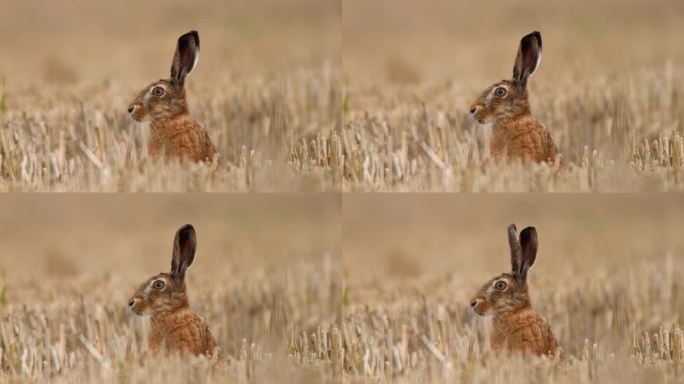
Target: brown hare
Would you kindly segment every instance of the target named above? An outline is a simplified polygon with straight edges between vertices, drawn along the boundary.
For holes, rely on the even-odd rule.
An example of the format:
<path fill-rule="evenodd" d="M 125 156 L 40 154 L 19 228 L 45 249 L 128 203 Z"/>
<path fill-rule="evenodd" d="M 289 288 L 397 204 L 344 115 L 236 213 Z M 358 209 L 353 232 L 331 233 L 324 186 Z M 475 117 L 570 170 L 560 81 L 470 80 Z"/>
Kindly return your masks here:
<path fill-rule="evenodd" d="M 526 354 L 555 356 L 558 351 L 559 346 L 549 326 L 543 317 L 532 308 L 526 279 L 528 271 L 534 264 L 536 257 L 538 241 L 536 231 L 534 227 L 525 228 L 518 239 L 516 226 L 512 223 L 508 228 L 508 235 L 511 252 L 512 271 L 495 277 L 488 281 L 472 298 L 471 307 L 479 316 L 493 315 L 493 329 L 490 341 L 491 348 L 497 352 L 504 350 Z"/>
<path fill-rule="evenodd" d="M 531 113 L 528 99 L 527 82 L 529 78 L 536 70 L 541 60 L 542 48 L 541 34 L 536 31 L 524 36 L 521 40 L 515 61 L 512 79 L 498 82 L 485 89 L 476 101 L 471 105 L 470 114 L 481 124 L 492 123 L 492 138 L 490 149 L 492 157 L 499 158 L 506 156 L 513 158 L 520 158 L 524 161 L 543 162 L 554 162 L 559 155 L 556 145 L 546 128 Z"/>
<path fill-rule="evenodd" d="M 178 39 L 177 46 L 172 62 L 170 78 L 156 81 L 143 88 L 128 107 L 128 112 L 132 119 L 139 122 L 149 120 L 151 124 L 151 131 L 148 143 L 148 153 L 153 157 L 158 157 L 161 153 L 168 157 L 176 157 L 183 161 L 187 160 L 197 162 L 201 161 L 212 162 L 216 154 L 215 148 L 207 132 L 202 125 L 189 115 L 184 84 L 186 76 L 191 73 L 198 61 L 200 47 L 199 34 L 194 30 L 183 35 Z"/>
<path fill-rule="evenodd" d="M 198 355 L 213 355 L 219 352 L 216 343 L 204 319 L 190 309 L 186 292 L 185 275 L 186 271 L 192 264 L 194 260 L 196 247 L 196 234 L 193 226 L 188 224 L 181 227 L 176 233 L 173 247 L 171 271 L 166 273 L 161 273 L 146 280 L 131 297 L 128 304 L 131 311 L 137 315 L 151 315 L 150 330 L 148 341 L 148 346 L 151 351 L 156 352 L 163 349 Z"/>

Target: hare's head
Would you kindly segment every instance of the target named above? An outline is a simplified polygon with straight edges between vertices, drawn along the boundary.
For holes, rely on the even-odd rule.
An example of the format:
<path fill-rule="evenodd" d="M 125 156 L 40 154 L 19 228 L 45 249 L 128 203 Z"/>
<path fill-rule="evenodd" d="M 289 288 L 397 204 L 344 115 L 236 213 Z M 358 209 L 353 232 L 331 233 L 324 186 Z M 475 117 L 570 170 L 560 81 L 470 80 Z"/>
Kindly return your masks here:
<path fill-rule="evenodd" d="M 525 36 L 521 39 L 514 66 L 512 79 L 498 82 L 485 89 L 475 102 L 471 105 L 470 113 L 480 124 L 493 123 L 497 121 L 514 118 L 521 115 L 528 114 L 530 111 L 527 93 L 527 80 L 536 70 L 541 60 L 542 46 L 541 34 L 536 31 Z"/>
<path fill-rule="evenodd" d="M 534 264 L 536 257 L 538 241 L 536 231 L 534 227 L 525 228 L 520 234 L 520 238 L 518 238 L 516 226 L 512 223 L 508 228 L 508 235 L 511 252 L 511 259 L 512 269 L 510 273 L 504 273 L 489 280 L 473 297 L 471 301 L 471 307 L 479 316 L 493 315 L 522 309 L 530 306 L 530 302 L 526 280 L 528 271 Z"/>
<path fill-rule="evenodd" d="M 194 227 L 188 224 L 180 228 L 176 233 L 174 241 L 171 267 L 171 271 L 160 273 L 146 280 L 131 297 L 128 304 L 131 311 L 138 315 L 143 315 L 171 311 L 189 306 L 186 292 L 185 279 L 186 270 L 191 266 L 194 260 L 197 242 Z"/>
<path fill-rule="evenodd" d="M 184 82 L 187 75 L 191 73 L 198 61 L 200 48 L 199 35 L 195 30 L 182 35 L 178 40 L 177 47 L 172 62 L 170 78 L 156 81 L 147 86 L 140 91 L 128 108 L 129 115 L 136 121 L 153 120 L 168 118 L 188 113 L 188 109 L 185 94 Z"/>

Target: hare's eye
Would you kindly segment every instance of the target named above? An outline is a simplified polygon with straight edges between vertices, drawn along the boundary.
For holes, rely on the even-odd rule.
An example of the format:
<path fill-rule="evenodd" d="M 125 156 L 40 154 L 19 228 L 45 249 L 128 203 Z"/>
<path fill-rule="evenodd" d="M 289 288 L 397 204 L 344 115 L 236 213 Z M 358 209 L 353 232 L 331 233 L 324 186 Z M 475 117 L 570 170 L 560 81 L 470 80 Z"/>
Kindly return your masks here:
<path fill-rule="evenodd" d="M 496 96 L 500 97 L 504 97 L 505 96 L 507 92 L 506 88 L 502 87 L 497 87 L 494 92 Z"/>
<path fill-rule="evenodd" d="M 161 280 L 157 280 L 153 282 L 152 287 L 155 289 L 160 290 L 164 289 L 165 285 L 164 281 Z"/>
<path fill-rule="evenodd" d="M 495 283 L 495 288 L 498 290 L 502 290 L 506 289 L 507 285 L 506 281 L 500 280 Z"/>
<path fill-rule="evenodd" d="M 164 88 L 159 86 L 155 87 L 154 87 L 152 91 L 153 95 L 158 96 L 162 96 L 164 93 Z"/>

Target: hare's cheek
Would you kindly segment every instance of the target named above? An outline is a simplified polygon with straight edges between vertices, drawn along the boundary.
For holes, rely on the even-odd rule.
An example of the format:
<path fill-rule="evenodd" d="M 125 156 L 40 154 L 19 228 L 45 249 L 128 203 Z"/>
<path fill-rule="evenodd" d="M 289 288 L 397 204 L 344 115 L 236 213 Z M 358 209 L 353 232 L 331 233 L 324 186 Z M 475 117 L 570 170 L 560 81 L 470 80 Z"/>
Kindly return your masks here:
<path fill-rule="evenodd" d="M 141 300 L 137 300 L 130 306 L 130 310 L 135 314 L 138 315 L 142 315 L 144 314 L 146 310 L 146 306 L 143 300 L 139 299 Z"/>
<path fill-rule="evenodd" d="M 139 105 L 137 105 L 132 107 L 132 111 L 130 113 L 131 118 L 139 122 L 143 121 L 147 115 L 147 113 L 144 107 Z"/>

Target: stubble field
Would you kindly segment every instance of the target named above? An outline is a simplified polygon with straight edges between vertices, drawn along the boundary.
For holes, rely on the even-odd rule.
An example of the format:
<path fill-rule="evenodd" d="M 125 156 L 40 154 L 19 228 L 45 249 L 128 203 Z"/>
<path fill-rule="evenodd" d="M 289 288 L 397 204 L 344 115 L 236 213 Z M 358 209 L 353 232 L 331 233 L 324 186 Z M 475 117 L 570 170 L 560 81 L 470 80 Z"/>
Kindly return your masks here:
<path fill-rule="evenodd" d="M 328 353 L 342 348 L 335 330 L 341 319 L 340 233 L 339 198 L 333 195 L 265 196 L 172 195 L 118 196 L 71 195 L 42 197 L 20 196 L 0 201 L 4 231 L 0 236 L 3 247 L 0 268 L 0 383 L 44 382 L 63 383 L 117 382 L 148 383 L 217 382 L 324 382 L 332 380 L 337 356 Z M 172 242 L 176 229 L 189 222 L 197 229 L 198 246 L 196 259 L 186 277 L 190 306 L 206 319 L 221 351 L 219 360 L 152 353 L 147 349 L 148 319 L 132 315 L 127 308 L 128 298 L 146 278 L 170 269 Z"/>
<path fill-rule="evenodd" d="M 80 0 L 71 0 L 54 7 L 40 1 L 0 2 L 0 30 L 3 34 L 0 61 L 0 191 L 152 191 L 175 192 L 202 191 L 317 191 L 338 189 L 341 152 L 335 130 L 341 126 L 340 71 L 340 6 L 336 2 L 303 0 L 284 3 L 268 0 L 248 2 L 211 0 L 191 3 L 176 1 L 93 3 Z M 147 156 L 148 125 L 131 122 L 125 110 L 140 89 L 159 78 L 167 78 L 177 37 L 193 28 L 200 32 L 201 50 L 199 64 L 186 83 L 190 113 L 206 127 L 219 151 L 219 166 L 212 167 L 155 161 Z"/>
<path fill-rule="evenodd" d="M 343 54 L 345 173 L 343 189 L 349 191 L 660 191 L 683 190 L 684 143 L 682 137 L 684 74 L 684 50 L 678 40 L 683 32 L 684 9 L 680 2 L 669 0 L 646 1 L 618 0 L 559 2 L 528 0 L 508 4 L 495 1 L 457 2 L 438 0 L 421 1 L 349 1 L 343 7 Z M 489 127 L 477 124 L 468 116 L 469 106 L 483 89 L 497 81 L 510 78 L 520 37 L 534 30 L 541 31 L 544 45 L 541 65 L 529 83 L 532 112 L 550 131 L 568 165 L 559 171 L 556 167 L 498 163 L 488 156 Z"/>
<path fill-rule="evenodd" d="M 683 301 L 682 290 L 684 243 L 681 237 L 683 199 L 677 196 L 619 195 L 591 196 L 544 195 L 504 196 L 389 196 L 349 195 L 344 197 L 343 271 L 345 287 L 343 299 L 344 321 L 341 327 L 345 340 L 344 382 L 440 383 L 445 382 L 484 383 L 610 383 L 681 382 L 684 365 Z M 540 245 L 536 263 L 528 276 L 532 304 L 549 322 L 563 350 L 564 359 L 533 358 L 524 360 L 514 356 L 496 356 L 489 347 L 490 319 L 477 316 L 470 311 L 470 298 L 489 278 L 510 270 L 510 255 L 505 228 L 513 222 L 521 229 L 530 225 L 537 227 Z"/>

